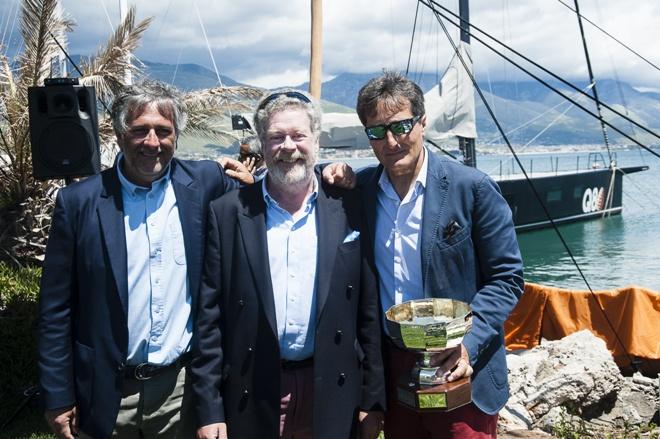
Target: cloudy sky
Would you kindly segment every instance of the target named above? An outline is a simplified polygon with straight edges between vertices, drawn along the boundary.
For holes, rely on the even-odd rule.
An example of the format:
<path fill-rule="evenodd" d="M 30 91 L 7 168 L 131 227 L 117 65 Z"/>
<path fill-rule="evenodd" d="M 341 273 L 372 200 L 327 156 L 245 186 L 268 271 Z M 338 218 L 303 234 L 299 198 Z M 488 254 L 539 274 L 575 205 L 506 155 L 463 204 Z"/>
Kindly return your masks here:
<path fill-rule="evenodd" d="M 243 83 L 269 87 L 298 84 L 308 80 L 310 13 L 310 0 L 128 0 L 137 6 L 138 18 L 155 17 L 136 55 L 141 59 L 169 63 L 195 63 L 214 69 L 200 22 L 204 25 L 212 53 L 220 73 Z M 323 73 L 326 80 L 342 72 L 374 72 L 384 68 L 404 70 L 407 64 L 416 4 L 415 0 L 325 0 L 323 7 L 324 23 Z M 471 0 L 471 22 L 552 70 L 570 79 L 587 79 L 587 73 L 576 17 L 561 1 L 573 7 L 573 0 Z M 624 1 L 618 0 L 580 0 L 582 14 L 633 48 L 656 65 L 660 65 L 660 53 L 657 49 L 660 33 L 657 19 L 660 15 L 660 2 L 653 0 Z M 596 75 L 600 78 L 618 77 L 639 86 L 656 87 L 660 74 L 658 70 L 628 52 L 589 24 L 584 23 Z M 69 52 L 75 54 L 93 54 L 119 20 L 119 0 L 62 0 L 63 8 L 78 24 L 69 38 Z M 412 70 L 430 72 L 443 71 L 449 59 L 450 47 L 431 12 L 421 5 L 411 62 Z M 476 72 L 480 80 L 516 78 L 516 71 L 476 42 L 472 45 Z M 11 58 L 17 49 L 18 23 L 12 26 L 20 0 L 0 0 L 0 29 L 6 52 Z M 440 5 L 456 10 L 458 0 L 439 0 Z M 448 24 L 452 37 L 457 35 L 455 28 Z"/>

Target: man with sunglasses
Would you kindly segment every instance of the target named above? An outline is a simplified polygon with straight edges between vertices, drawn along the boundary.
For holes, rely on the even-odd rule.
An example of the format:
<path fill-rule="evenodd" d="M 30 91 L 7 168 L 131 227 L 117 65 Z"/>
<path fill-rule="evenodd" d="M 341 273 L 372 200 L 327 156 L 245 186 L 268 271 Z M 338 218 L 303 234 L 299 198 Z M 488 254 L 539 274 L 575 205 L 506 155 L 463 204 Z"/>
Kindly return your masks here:
<path fill-rule="evenodd" d="M 472 403 L 452 411 L 419 414 L 399 404 L 396 390 L 397 380 L 414 366 L 416 357 L 384 341 L 388 405 L 385 421 L 386 439 L 429 438 L 496 438 L 497 414 L 508 399 L 507 369 L 503 341 L 503 323 L 523 292 L 522 264 L 510 210 L 495 182 L 482 172 L 436 155 L 423 146 L 426 122 L 423 92 L 415 83 L 395 72 L 386 72 L 383 76 L 370 80 L 358 93 L 357 110 L 372 148 L 381 165 L 360 171 L 357 177 L 367 217 L 368 232 L 374 243 L 376 267 L 379 275 L 381 304 L 383 313 L 392 306 L 409 300 L 432 297 L 449 298 L 468 302 L 473 312 L 473 326 L 458 349 L 433 357 L 433 364 L 448 372 L 449 382 L 471 376 Z M 327 181 L 345 178 L 351 171 L 344 166 L 331 165 L 324 171 Z"/>
<path fill-rule="evenodd" d="M 320 105 L 305 94 L 291 89 L 268 94 L 257 106 L 254 119 L 268 171 L 263 181 L 228 194 L 210 204 L 205 264 L 196 327 L 197 342 L 192 368 L 200 429 L 196 432 L 199 439 L 231 438 L 250 439 L 273 438 L 317 439 L 374 438 L 379 434 L 385 400 L 380 341 L 378 298 L 370 244 L 361 234 L 362 218 L 358 193 L 324 185 L 315 171 L 321 128 Z"/>

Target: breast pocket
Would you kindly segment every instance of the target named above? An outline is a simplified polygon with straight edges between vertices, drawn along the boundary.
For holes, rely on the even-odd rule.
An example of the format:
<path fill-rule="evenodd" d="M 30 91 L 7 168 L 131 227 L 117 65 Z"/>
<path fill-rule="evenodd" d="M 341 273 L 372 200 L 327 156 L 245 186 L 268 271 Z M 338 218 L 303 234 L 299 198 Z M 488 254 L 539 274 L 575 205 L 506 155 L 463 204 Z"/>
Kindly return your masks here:
<path fill-rule="evenodd" d="M 476 265 L 473 243 L 468 229 L 464 229 L 452 236 L 441 240 L 433 247 L 429 265 L 427 281 L 431 292 L 436 292 L 442 296 L 470 303 L 476 291 Z"/>
<path fill-rule="evenodd" d="M 182 231 L 179 223 L 169 223 L 169 238 L 171 243 L 173 255 L 175 262 L 179 265 L 186 265 L 185 246 Z"/>

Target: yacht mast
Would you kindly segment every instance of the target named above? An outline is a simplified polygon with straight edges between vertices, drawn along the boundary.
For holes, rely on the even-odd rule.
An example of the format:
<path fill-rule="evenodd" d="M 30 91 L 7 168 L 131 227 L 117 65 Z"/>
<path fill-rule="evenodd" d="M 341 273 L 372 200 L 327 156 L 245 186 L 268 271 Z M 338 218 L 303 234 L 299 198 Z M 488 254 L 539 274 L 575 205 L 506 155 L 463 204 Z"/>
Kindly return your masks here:
<path fill-rule="evenodd" d="M 128 12 L 128 0 L 119 0 L 119 4 L 120 22 L 123 22 Z M 131 70 L 127 68 L 124 73 L 124 85 L 132 85 L 132 74 Z M 132 54 L 128 52 L 126 55 L 128 64 L 130 63 Z"/>
<path fill-rule="evenodd" d="M 320 100 L 321 93 L 322 59 L 322 0 L 311 0 L 311 45 L 310 68 L 310 72 L 309 91 L 311 95 Z"/>
<path fill-rule="evenodd" d="M 459 148 L 463 156 L 463 163 L 468 166 L 476 167 L 477 161 L 476 163 L 475 138 L 459 137 L 458 136 Z M 469 45 L 470 41 L 469 28 L 469 0 L 459 0 L 459 15 L 461 20 L 460 27 L 461 28 L 460 37 L 461 41 Z"/>
<path fill-rule="evenodd" d="M 601 127 L 604 139 L 604 141 L 608 154 L 610 165 L 612 165 L 612 156 L 610 150 L 607 130 L 604 122 L 601 110 L 601 104 L 599 98 L 591 64 L 589 53 L 583 28 L 582 17 L 579 9 L 578 0 L 574 0 L 576 14 L 578 19 L 579 27 L 581 35 L 588 69 L 590 84 L 592 85 L 593 95 L 595 101 L 598 117 Z"/>

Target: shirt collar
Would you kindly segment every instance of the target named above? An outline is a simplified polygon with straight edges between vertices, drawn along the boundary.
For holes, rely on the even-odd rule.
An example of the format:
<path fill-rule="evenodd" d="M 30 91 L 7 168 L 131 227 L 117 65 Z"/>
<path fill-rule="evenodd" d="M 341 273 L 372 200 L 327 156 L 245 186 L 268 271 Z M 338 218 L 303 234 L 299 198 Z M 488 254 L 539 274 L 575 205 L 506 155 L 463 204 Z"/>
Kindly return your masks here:
<path fill-rule="evenodd" d="M 279 206 L 279 204 L 268 192 L 266 182 L 268 178 L 263 178 L 261 182 L 262 186 L 263 194 L 263 198 L 268 208 L 276 208 L 280 210 L 284 210 Z M 317 180 L 314 176 L 312 179 L 313 183 L 313 189 L 311 194 L 307 197 L 306 202 L 305 213 L 308 213 L 315 202 L 318 196 L 318 184 Z"/>
<path fill-rule="evenodd" d="M 148 192 L 151 190 L 157 190 L 163 188 L 169 183 L 171 174 L 171 167 L 169 163 L 163 176 L 153 182 L 150 188 L 137 185 L 128 180 L 128 179 L 124 174 L 122 170 L 122 164 L 124 160 L 124 156 L 123 152 L 119 152 L 117 159 L 117 166 L 116 166 L 119 179 L 123 190 L 132 197 L 138 196 L 139 194 Z"/>
<path fill-rule="evenodd" d="M 410 198 L 415 194 L 425 189 L 428 171 L 428 156 L 431 152 L 425 147 L 423 147 L 424 156 L 422 166 L 415 180 L 415 182 L 402 201 L 402 202 Z M 390 180 L 386 170 L 384 169 L 380 176 L 378 183 L 379 188 L 389 197 L 399 199 L 399 198 Z"/>

